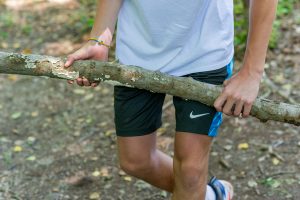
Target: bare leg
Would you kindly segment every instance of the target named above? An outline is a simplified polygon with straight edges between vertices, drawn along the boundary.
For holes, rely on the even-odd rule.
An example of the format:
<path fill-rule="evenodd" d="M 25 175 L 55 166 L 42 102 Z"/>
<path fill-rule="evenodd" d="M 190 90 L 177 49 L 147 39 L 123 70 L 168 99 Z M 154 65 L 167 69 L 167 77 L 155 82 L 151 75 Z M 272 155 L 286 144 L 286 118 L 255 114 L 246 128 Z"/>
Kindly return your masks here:
<path fill-rule="evenodd" d="M 145 181 L 152 185 L 167 191 L 173 193 L 173 200 L 183 200 L 187 199 L 192 200 L 198 200 L 205 199 L 209 152 L 212 139 L 210 137 L 203 135 L 188 133 L 176 133 L 175 140 L 175 153 L 174 162 L 171 157 L 156 149 L 156 137 L 155 133 L 143 136 L 131 137 L 118 137 L 118 154 L 121 168 L 127 173 Z"/>
<path fill-rule="evenodd" d="M 171 157 L 162 152 L 156 148 L 156 134 L 152 133 L 144 136 L 130 137 L 118 137 L 117 139 L 119 160 L 121 168 L 127 173 L 145 181 L 156 187 L 160 188 L 169 192 L 173 191 L 174 178 L 173 177 L 173 161 Z"/>
<path fill-rule="evenodd" d="M 207 180 L 208 166 L 209 154 L 212 138 L 205 135 L 196 134 L 190 133 L 185 133 L 177 132 L 175 138 L 175 144 L 174 167 L 174 171 L 175 185 L 172 200 L 182 200 L 186 199 L 193 200 L 203 200 L 205 199 Z"/>

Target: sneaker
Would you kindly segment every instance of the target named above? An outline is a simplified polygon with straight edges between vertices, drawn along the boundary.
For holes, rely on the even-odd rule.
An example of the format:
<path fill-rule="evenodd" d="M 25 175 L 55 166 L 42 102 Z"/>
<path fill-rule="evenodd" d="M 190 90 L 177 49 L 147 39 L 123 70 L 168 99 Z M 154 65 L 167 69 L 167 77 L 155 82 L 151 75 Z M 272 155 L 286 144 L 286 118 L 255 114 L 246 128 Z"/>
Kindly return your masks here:
<path fill-rule="evenodd" d="M 219 180 L 215 177 L 212 177 L 209 182 L 208 184 L 214 191 L 216 195 L 216 200 L 232 200 L 233 196 L 233 187 L 229 182 L 221 180 Z"/>

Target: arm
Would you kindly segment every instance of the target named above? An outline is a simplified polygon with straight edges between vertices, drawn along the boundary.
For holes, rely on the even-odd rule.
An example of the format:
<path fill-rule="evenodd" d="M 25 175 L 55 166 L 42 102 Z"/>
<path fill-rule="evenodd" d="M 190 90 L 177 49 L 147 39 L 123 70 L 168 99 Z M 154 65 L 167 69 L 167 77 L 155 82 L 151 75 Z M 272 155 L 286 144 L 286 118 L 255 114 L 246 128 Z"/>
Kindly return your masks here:
<path fill-rule="evenodd" d="M 89 37 L 93 38 L 97 38 L 98 40 L 102 40 L 105 44 L 110 45 L 112 41 L 113 35 L 114 32 L 118 14 L 123 0 L 98 0 L 97 11 L 93 27 Z M 65 68 L 71 66 L 74 61 L 78 60 L 89 59 L 107 61 L 108 57 L 108 51 L 109 51 L 108 47 L 100 45 L 93 41 L 89 41 L 80 48 L 80 49 L 73 53 L 69 55 L 65 64 Z M 78 85 L 83 86 L 94 86 L 94 87 L 98 85 L 98 83 L 90 83 L 85 77 L 81 77 L 76 80 Z M 68 81 L 69 83 L 73 83 L 73 81 Z"/>
<path fill-rule="evenodd" d="M 217 99 L 214 104 L 215 108 L 219 111 L 229 115 L 239 116 L 241 114 L 245 117 L 249 116 L 252 106 L 258 94 L 260 82 L 263 74 L 266 55 L 273 22 L 275 18 L 277 0 L 250 0 L 250 10 L 249 31 L 247 45 L 242 67 L 239 72 L 230 79 L 224 82 L 224 88 L 222 94 Z"/>
<path fill-rule="evenodd" d="M 90 36 L 94 38 L 98 38 L 102 36 L 102 32 L 105 36 L 103 40 L 109 44 L 110 44 L 114 33 L 118 14 L 122 3 L 122 0 L 98 0 L 98 4 L 97 9 L 95 20 Z"/>

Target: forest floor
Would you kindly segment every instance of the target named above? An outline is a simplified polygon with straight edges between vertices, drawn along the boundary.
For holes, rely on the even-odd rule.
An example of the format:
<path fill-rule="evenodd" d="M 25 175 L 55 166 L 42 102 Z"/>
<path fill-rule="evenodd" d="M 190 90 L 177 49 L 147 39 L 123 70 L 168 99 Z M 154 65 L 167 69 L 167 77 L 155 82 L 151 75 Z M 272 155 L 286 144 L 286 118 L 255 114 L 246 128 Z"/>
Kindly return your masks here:
<path fill-rule="evenodd" d="M 0 75 L 0 200 L 18 199 L 23 200 L 80 200 L 91 199 L 114 200 L 163 200 L 169 198 L 169 194 L 127 175 L 119 169 L 116 151 L 116 142 L 113 112 L 113 87 L 103 84 L 96 88 L 84 88 L 61 81 L 34 77 L 10 75 Z M 262 123 L 253 118 L 243 119 L 225 117 L 224 122 L 213 144 L 211 151 L 209 174 L 231 181 L 235 188 L 236 200 L 271 200 L 300 199 L 300 128 L 292 125 L 274 122 Z M 6 0 L 0 6 L 0 51 L 32 53 L 63 56 L 77 49 L 87 37 L 88 23 L 85 13 L 93 13 L 93 6 L 80 4 L 74 0 L 56 1 L 35 1 L 32 5 L 25 1 Z M 300 102 L 300 6 L 296 4 L 293 14 L 284 19 L 278 48 L 268 52 L 266 73 L 270 81 L 261 83 L 261 95 L 271 99 L 287 102 Z M 175 120 L 173 107 L 169 95 L 165 103 L 162 128 L 158 132 L 158 147 L 172 156 Z M 237 60 L 236 69 L 240 66 Z"/>

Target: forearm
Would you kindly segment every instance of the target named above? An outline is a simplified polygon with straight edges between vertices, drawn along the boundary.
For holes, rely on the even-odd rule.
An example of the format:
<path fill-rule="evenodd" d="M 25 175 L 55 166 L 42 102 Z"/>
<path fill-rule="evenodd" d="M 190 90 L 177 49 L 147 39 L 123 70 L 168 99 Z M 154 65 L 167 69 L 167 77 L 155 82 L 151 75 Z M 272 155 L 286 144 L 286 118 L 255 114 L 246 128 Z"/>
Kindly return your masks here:
<path fill-rule="evenodd" d="M 102 40 L 106 43 L 110 43 L 112 39 L 115 28 L 116 23 L 119 11 L 122 4 L 123 0 L 98 0 L 97 11 L 94 24 L 91 33 L 91 37 L 96 38 L 98 38 Z"/>
<path fill-rule="evenodd" d="M 243 69 L 247 71 L 254 76 L 261 77 L 262 73 L 263 73 L 265 60 L 268 47 L 269 40 L 272 30 L 272 25 L 276 14 L 277 0 L 250 0 L 250 10 L 249 31 L 246 51 L 245 53 Z"/>

